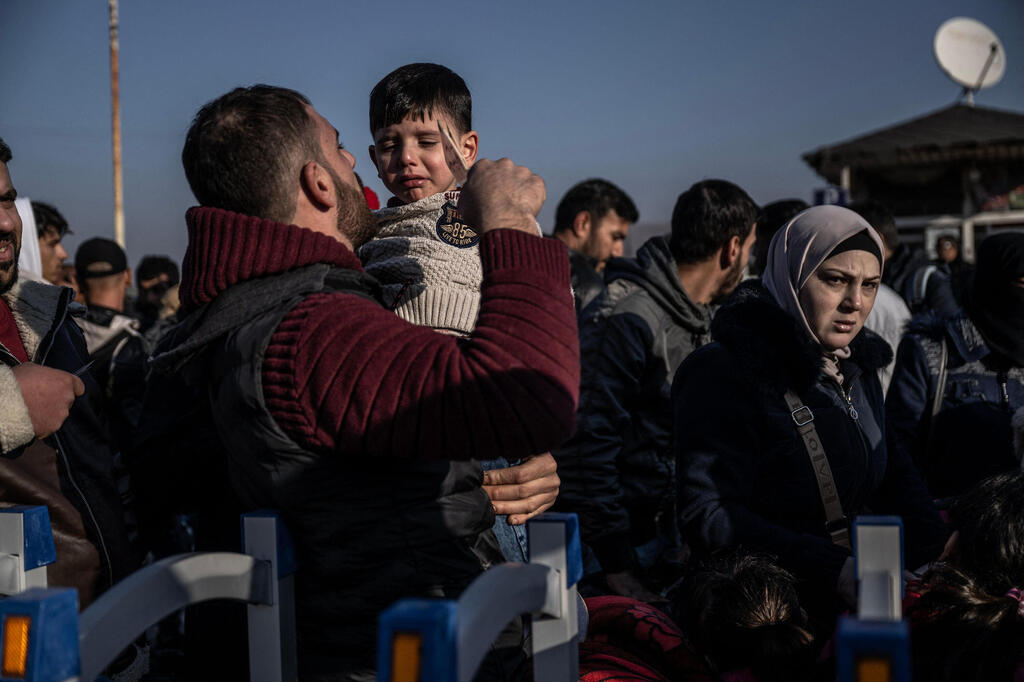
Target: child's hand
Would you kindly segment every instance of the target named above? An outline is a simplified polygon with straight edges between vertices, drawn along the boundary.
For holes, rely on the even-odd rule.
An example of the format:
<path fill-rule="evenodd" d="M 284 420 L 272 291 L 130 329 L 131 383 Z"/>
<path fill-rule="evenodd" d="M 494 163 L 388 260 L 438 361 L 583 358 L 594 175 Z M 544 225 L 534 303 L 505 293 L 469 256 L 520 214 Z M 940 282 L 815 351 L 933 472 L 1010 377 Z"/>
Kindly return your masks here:
<path fill-rule="evenodd" d="M 470 169 L 468 178 L 460 194 L 458 208 L 464 220 L 481 234 L 494 229 L 508 228 L 536 234 L 536 218 L 546 197 L 544 181 L 526 167 L 516 165 L 507 158 L 496 161 L 481 159 Z"/>

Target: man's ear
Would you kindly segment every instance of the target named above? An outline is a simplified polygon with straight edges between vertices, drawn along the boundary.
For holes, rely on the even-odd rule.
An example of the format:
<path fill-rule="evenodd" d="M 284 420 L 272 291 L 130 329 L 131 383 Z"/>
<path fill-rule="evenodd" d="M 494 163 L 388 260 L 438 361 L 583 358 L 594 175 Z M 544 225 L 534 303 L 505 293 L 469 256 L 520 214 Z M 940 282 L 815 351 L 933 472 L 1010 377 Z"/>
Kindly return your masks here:
<path fill-rule="evenodd" d="M 123 274 L 124 276 L 124 281 L 126 286 L 130 287 L 132 282 L 132 272 L 130 268 L 125 270 Z"/>
<path fill-rule="evenodd" d="M 720 251 L 720 264 L 723 269 L 729 269 L 736 261 L 740 257 L 742 249 L 742 242 L 738 236 L 732 236 L 728 242 L 724 245 Z"/>
<path fill-rule="evenodd" d="M 575 236 L 581 239 L 585 239 L 589 236 L 592 226 L 590 213 L 584 210 L 577 213 L 573 220 L 572 227 L 572 231 Z"/>
<path fill-rule="evenodd" d="M 377 172 L 378 179 L 381 177 L 379 167 L 378 167 L 376 154 L 375 145 L 372 144 L 368 146 L 368 150 L 369 156 Z"/>
<path fill-rule="evenodd" d="M 476 161 L 478 153 L 479 137 L 477 131 L 470 131 L 461 137 L 461 152 L 466 162 L 467 166 L 472 166 Z"/>
<path fill-rule="evenodd" d="M 334 206 L 336 200 L 332 197 L 333 185 L 327 172 L 317 161 L 309 161 L 302 167 L 300 178 L 302 188 L 311 203 L 319 209 L 325 209 Z"/>

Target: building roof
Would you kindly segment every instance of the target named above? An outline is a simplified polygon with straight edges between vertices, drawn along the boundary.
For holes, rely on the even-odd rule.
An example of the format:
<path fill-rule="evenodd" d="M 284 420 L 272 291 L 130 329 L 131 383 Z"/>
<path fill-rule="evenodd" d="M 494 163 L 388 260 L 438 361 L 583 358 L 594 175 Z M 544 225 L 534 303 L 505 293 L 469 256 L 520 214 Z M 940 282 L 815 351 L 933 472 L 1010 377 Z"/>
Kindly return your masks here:
<path fill-rule="evenodd" d="M 881 168 L 898 166 L 943 164 L 966 160 L 995 161 L 1009 159 L 1024 159 L 1024 114 L 982 107 L 955 104 L 917 118 L 855 138 L 806 153 L 802 157 L 815 171 L 832 182 L 837 182 L 842 168 Z"/>

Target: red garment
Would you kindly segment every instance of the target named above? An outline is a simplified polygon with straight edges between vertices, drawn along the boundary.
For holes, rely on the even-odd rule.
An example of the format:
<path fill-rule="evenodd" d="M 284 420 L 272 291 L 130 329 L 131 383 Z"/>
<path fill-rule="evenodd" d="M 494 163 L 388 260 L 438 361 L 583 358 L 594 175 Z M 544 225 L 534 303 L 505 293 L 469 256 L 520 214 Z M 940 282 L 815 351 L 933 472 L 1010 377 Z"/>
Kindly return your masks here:
<path fill-rule="evenodd" d="M 0 298 L 0 343 L 5 348 L 21 362 L 28 362 L 29 358 L 20 337 L 11 311 L 5 299 Z"/>
<path fill-rule="evenodd" d="M 329 293 L 311 295 L 284 318 L 267 347 L 262 373 L 264 395 L 269 412 L 290 437 L 307 449 L 359 454 L 488 459 L 546 451 L 572 434 L 579 383 L 578 342 L 566 251 L 561 243 L 511 229 L 486 233 L 479 244 L 484 276 L 478 325 L 473 335 L 464 340 L 409 323 L 375 303 L 353 294 Z M 187 215 L 191 240 L 183 264 L 181 299 L 186 312 L 211 300 L 221 291 L 238 282 L 315 263 L 329 263 L 343 268 L 362 269 L 353 252 L 328 236 L 300 228 L 211 208 L 192 208 Z"/>
<path fill-rule="evenodd" d="M 380 208 L 380 202 L 376 193 L 368 187 L 364 186 L 363 193 L 369 209 L 372 210 L 376 210 Z"/>
<path fill-rule="evenodd" d="M 713 682 L 715 677 L 701 657 L 691 649 L 679 627 L 662 611 L 646 603 L 620 596 L 603 596 L 586 599 L 589 620 L 586 640 L 580 644 L 579 668 L 580 682 L 659 682 L 673 680 L 685 680 L 691 682 Z"/>

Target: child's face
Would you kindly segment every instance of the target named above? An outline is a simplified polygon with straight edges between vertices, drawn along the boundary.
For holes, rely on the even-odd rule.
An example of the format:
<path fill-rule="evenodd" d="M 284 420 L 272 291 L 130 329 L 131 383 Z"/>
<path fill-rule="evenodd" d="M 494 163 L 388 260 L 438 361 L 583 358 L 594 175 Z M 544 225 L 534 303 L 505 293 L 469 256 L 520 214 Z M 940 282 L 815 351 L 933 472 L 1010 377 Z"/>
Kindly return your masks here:
<path fill-rule="evenodd" d="M 374 144 L 369 147 L 370 156 L 378 170 L 378 174 L 388 189 L 405 204 L 455 188 L 456 182 L 446 163 L 438 123 L 438 119 L 450 128 L 453 132 L 458 131 L 447 114 L 435 110 L 434 115 L 421 120 L 407 116 L 400 123 L 375 130 Z M 456 137 L 457 146 L 469 165 L 475 161 L 479 136 L 474 130 Z"/>

